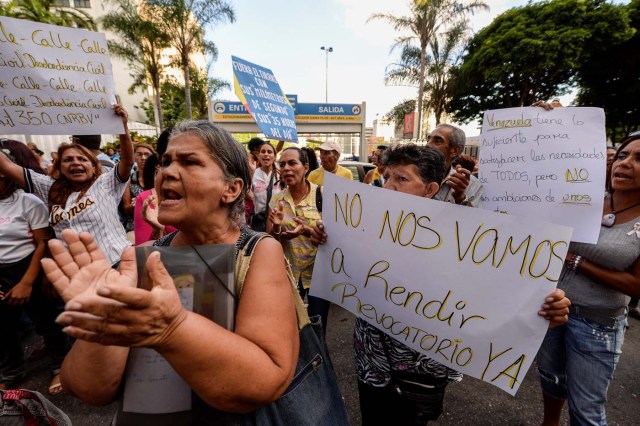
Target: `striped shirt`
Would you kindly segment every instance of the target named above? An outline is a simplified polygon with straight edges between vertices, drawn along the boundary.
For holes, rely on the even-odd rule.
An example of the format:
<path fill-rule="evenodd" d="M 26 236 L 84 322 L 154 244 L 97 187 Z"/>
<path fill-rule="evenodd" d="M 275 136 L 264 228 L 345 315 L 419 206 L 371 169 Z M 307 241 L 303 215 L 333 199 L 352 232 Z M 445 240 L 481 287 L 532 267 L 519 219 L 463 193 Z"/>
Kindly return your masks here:
<path fill-rule="evenodd" d="M 462 381 L 462 374 L 443 365 L 425 355 L 410 348 L 380 331 L 362 319 L 357 318 L 355 323 L 354 342 L 356 365 L 358 380 L 376 387 L 384 387 L 389 385 L 391 379 L 390 370 L 390 363 L 395 371 L 408 371 L 444 379 L 449 383 Z M 388 348 L 386 353 L 383 344 Z"/>
<path fill-rule="evenodd" d="M 80 192 L 74 192 L 68 197 L 65 206 L 53 205 L 49 215 L 49 222 L 55 232 L 57 238 L 61 240 L 61 232 L 65 229 L 73 229 L 79 232 L 87 232 L 92 235 L 101 249 L 112 265 L 119 261 L 123 250 L 130 244 L 126 237 L 126 233 L 118 217 L 118 205 L 126 188 L 127 181 L 122 181 L 118 175 L 117 169 L 113 169 L 99 176 L 83 197 L 79 199 Z M 33 193 L 46 203 L 48 203 L 49 191 L 55 180 L 48 176 L 39 174 L 25 168 L 25 180 L 27 184 L 27 192 Z"/>

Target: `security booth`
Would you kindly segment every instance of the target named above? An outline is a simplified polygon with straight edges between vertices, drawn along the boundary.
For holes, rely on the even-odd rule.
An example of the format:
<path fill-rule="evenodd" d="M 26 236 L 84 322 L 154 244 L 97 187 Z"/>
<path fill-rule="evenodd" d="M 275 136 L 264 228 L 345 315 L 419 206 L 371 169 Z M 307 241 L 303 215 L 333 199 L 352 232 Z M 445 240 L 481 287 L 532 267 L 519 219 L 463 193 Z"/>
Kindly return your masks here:
<path fill-rule="evenodd" d="M 365 137 L 365 123 L 366 103 L 352 104 L 297 103 L 297 95 L 287 95 L 289 102 L 293 107 L 298 135 L 300 144 L 312 147 L 316 146 L 328 140 L 340 143 L 343 149 L 343 157 L 367 158 L 367 147 Z M 213 100 L 209 99 L 209 119 L 233 134 L 260 134 L 261 130 L 241 102 Z"/>

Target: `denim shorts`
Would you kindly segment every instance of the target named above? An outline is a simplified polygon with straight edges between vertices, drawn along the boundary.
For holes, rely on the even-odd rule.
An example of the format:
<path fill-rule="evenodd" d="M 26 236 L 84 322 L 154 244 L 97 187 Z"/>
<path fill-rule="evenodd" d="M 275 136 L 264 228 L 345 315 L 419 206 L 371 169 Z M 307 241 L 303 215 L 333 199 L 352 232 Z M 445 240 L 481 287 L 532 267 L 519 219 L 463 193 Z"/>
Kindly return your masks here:
<path fill-rule="evenodd" d="M 543 393 L 557 399 L 568 399 L 570 421 L 570 425 L 606 425 L 605 403 L 607 399 L 607 392 L 620 356 L 624 337 L 624 327 L 627 313 L 615 318 L 615 322 L 611 327 L 571 314 L 568 322 L 564 325 L 548 330 L 537 357 L 538 372 Z"/>

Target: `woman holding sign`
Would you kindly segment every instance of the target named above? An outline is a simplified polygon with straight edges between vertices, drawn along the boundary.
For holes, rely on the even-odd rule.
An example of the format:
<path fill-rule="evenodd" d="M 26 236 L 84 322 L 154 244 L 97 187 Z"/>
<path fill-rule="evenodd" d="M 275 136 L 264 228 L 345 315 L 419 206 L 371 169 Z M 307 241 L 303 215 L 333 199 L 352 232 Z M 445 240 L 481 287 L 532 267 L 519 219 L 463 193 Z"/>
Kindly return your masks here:
<path fill-rule="evenodd" d="M 437 419 L 442 412 L 445 389 L 448 384 L 458 382 L 462 379 L 462 374 L 449 368 L 433 359 L 402 344 L 361 318 L 357 318 L 355 324 L 354 341 L 362 426 L 395 424 L 402 425 L 422 425 Z M 384 188 L 424 198 L 434 198 L 448 170 L 445 165 L 445 156 L 434 147 L 404 144 L 385 150 L 380 159 L 384 168 Z M 566 321 L 569 303 L 561 290 L 556 290 L 546 298 L 539 314 L 557 325 Z M 311 232 L 314 243 L 323 244 L 328 238 L 320 222 Z"/>
<path fill-rule="evenodd" d="M 126 187 L 133 162 L 133 150 L 127 123 L 127 113 L 121 105 L 114 105 L 114 112 L 122 118 L 125 133 L 120 135 L 121 149 L 121 160 L 116 167 L 108 173 L 102 173 L 102 168 L 97 158 L 86 148 L 77 144 L 64 144 L 59 147 L 58 154 L 51 176 L 42 175 L 13 163 L 4 155 L 0 153 L 0 172 L 11 179 L 28 192 L 33 194 L 49 205 L 49 221 L 55 232 L 57 238 L 61 238 L 61 232 L 69 228 L 90 233 L 94 237 L 101 249 L 108 257 L 110 264 L 114 265 L 118 263 L 122 252 L 129 244 L 124 230 L 118 218 L 118 205 Z"/>
<path fill-rule="evenodd" d="M 568 323 L 548 331 L 537 358 L 544 400 L 544 425 L 559 425 L 564 400 L 568 399 L 571 424 L 588 425 L 606 425 L 605 403 L 607 399 L 607 391 L 620 356 L 624 335 L 629 296 L 640 297 L 640 134 L 626 138 L 617 149 L 611 169 L 611 189 L 605 200 L 598 244 L 571 243 L 558 287 L 564 290 L 572 302 Z"/>

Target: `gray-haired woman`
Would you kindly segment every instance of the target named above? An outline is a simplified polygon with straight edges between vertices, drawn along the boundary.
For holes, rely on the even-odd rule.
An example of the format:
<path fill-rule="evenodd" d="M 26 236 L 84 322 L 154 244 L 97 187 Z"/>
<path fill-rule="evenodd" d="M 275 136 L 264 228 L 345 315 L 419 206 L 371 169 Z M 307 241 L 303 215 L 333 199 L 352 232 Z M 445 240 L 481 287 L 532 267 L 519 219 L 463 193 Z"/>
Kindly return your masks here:
<path fill-rule="evenodd" d="M 137 277 L 133 248 L 124 252 L 120 271 L 112 270 L 89 234 L 65 231 L 63 235 L 69 247 L 68 253 L 59 241 L 49 243 L 55 259 L 44 262 L 45 271 L 67 302 L 66 310 L 58 320 L 66 326 L 65 331 L 77 339 L 62 368 L 62 382 L 65 389 L 89 403 L 106 404 L 118 398 L 130 347 L 152 348 L 164 357 L 198 396 L 197 400 L 219 412 L 249 412 L 278 398 L 287 388 L 294 374 L 299 344 L 295 310 L 282 249 L 277 241 L 266 237 L 256 245 L 237 309 L 234 332 L 229 331 L 201 316 L 183 309 L 174 284 L 157 253 L 150 254 L 146 265 L 155 286 L 150 291 L 135 288 Z M 206 121 L 186 121 L 175 126 L 156 178 L 160 222 L 180 230 L 161 239 L 159 245 L 184 246 L 219 244 L 238 244 L 254 231 L 237 227 L 235 218 L 243 211 L 243 199 L 249 183 L 249 167 L 244 149 L 225 131 Z M 218 421 L 205 416 L 197 421 Z"/>

